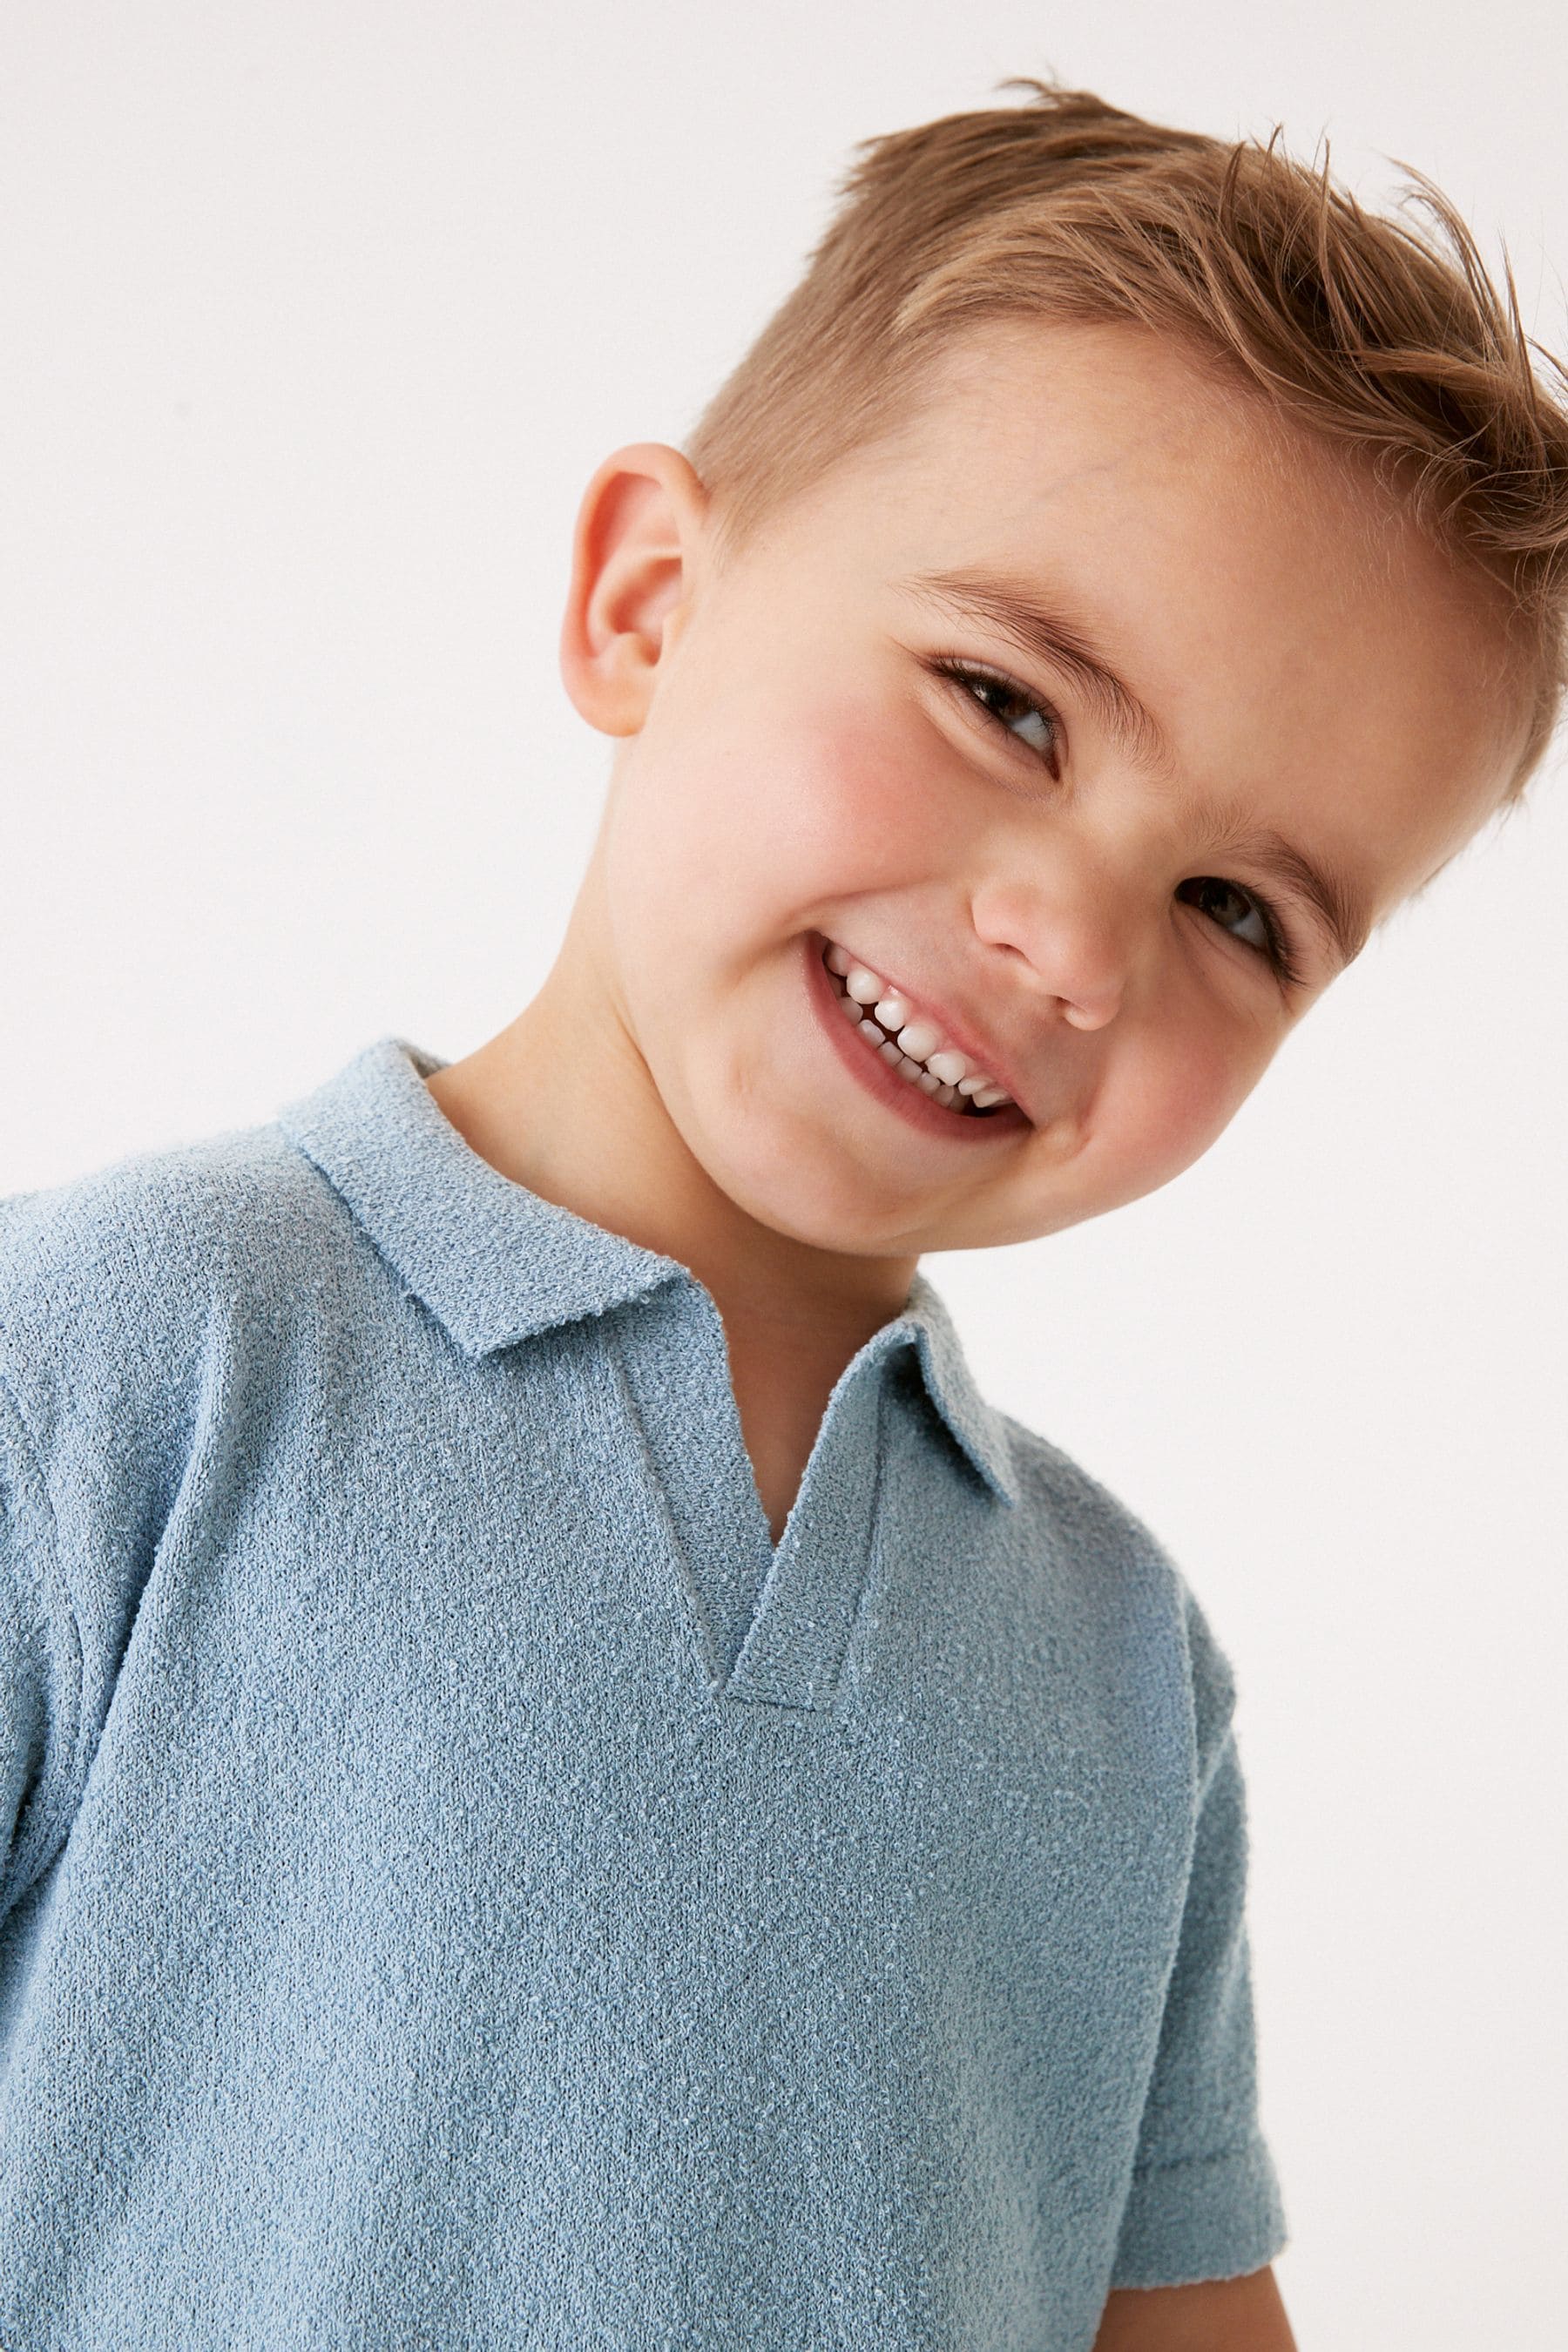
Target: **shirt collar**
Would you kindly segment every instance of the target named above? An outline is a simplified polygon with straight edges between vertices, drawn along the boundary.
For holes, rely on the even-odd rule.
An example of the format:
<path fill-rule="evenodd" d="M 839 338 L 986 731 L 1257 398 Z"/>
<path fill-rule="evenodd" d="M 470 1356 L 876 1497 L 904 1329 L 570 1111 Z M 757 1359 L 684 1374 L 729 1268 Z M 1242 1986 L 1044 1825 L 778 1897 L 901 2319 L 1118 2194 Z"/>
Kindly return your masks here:
<path fill-rule="evenodd" d="M 565 1322 L 602 1315 L 665 1284 L 697 1280 L 681 1264 L 587 1221 L 510 1181 L 476 1153 L 444 1114 L 424 1080 L 447 1063 L 404 1039 L 386 1035 L 367 1047 L 332 1078 L 279 1111 L 282 1132 L 330 1181 L 377 1247 L 468 1355 L 481 1356 Z M 881 1349 L 912 1343 L 930 1400 L 962 1450 L 994 1494 L 1011 1505 L 1019 1495 L 1005 1422 L 976 1390 L 945 1306 L 929 1281 L 917 1271 L 904 1311 L 876 1336 Z"/>

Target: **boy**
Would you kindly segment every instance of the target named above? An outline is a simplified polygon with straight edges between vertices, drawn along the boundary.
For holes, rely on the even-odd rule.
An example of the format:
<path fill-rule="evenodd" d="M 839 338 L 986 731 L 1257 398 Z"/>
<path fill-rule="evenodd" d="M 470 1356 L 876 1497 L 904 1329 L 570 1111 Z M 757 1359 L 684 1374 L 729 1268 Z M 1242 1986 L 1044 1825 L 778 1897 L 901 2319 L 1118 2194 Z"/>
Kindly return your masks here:
<path fill-rule="evenodd" d="M 1285 2233 L 1255 2095 L 1232 1679 L 1189 1590 L 1143 1527 L 1068 1460 L 979 1397 L 920 1255 L 1047 1234 L 1153 1189 L 1199 1156 L 1366 935 L 1516 793 L 1545 745 L 1558 698 L 1568 428 L 1452 215 L 1458 268 L 1269 150 L 1222 147 L 1032 83 L 1030 100 L 872 142 L 807 275 L 680 451 L 640 444 L 607 458 L 583 499 L 562 646 L 569 693 L 618 750 L 592 863 L 544 990 L 496 1039 L 455 1063 L 384 1037 L 274 1122 L 8 1202 L 0 1219 L 5 1494 L 0 2343 L 47 2347 L 1289 2347 L 1270 2265 Z M 1238 1300 L 1226 1339 L 1258 1344 Z"/>

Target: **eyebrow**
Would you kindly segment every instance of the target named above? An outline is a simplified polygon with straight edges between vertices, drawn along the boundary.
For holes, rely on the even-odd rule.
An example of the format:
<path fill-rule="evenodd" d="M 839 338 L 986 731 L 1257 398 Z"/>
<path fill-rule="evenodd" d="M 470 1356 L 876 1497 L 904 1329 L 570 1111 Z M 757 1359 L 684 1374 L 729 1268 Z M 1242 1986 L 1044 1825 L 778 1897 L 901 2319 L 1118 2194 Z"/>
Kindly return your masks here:
<path fill-rule="evenodd" d="M 1342 966 L 1352 964 L 1365 945 L 1372 929 L 1371 917 L 1363 901 L 1335 867 L 1316 863 L 1273 828 L 1239 828 L 1214 837 L 1206 853 L 1223 860 L 1234 857 L 1258 870 L 1304 903 Z"/>
<path fill-rule="evenodd" d="M 1168 740 L 1153 716 L 1079 626 L 1047 608 L 1034 591 L 1004 575 L 960 568 L 915 573 L 900 583 L 905 593 L 958 616 L 984 625 L 1032 660 L 1043 660 L 1068 676 L 1110 733 L 1142 765 L 1169 771 L 1173 764 Z M 1241 857 L 1305 904 L 1321 935 L 1344 966 L 1356 960 L 1371 933 L 1371 918 L 1356 895 L 1335 867 L 1321 865 L 1271 827 L 1237 827 L 1214 833 L 1207 854 Z"/>
<path fill-rule="evenodd" d="M 1145 765 L 1168 767 L 1172 761 L 1166 738 L 1152 715 L 1079 627 L 1047 609 L 1034 592 L 1004 576 L 960 569 L 917 573 L 900 583 L 907 593 L 958 615 L 984 625 L 1032 659 L 1043 660 L 1068 674 L 1113 736 Z"/>

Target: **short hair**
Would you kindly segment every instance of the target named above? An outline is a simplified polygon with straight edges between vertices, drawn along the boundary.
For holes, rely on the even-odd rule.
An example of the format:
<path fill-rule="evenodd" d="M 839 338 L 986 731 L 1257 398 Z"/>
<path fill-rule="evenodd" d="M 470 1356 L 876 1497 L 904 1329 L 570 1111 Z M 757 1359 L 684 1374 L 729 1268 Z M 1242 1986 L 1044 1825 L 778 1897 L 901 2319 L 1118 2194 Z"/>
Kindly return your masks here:
<path fill-rule="evenodd" d="M 1547 745 L 1568 683 L 1568 417 L 1562 404 L 1568 371 L 1525 334 L 1507 259 L 1500 291 L 1453 205 L 1415 173 L 1400 217 L 1369 213 L 1321 167 L 1290 159 L 1274 138 L 1232 142 L 1152 123 L 1086 93 L 1021 77 L 999 87 L 1033 92 L 1028 103 L 962 112 L 859 143 L 835 213 L 801 279 L 700 415 L 685 451 L 710 492 L 721 560 L 753 539 L 760 522 L 854 452 L 885 438 L 914 411 L 929 363 L 980 322 L 1005 317 L 1141 324 L 1178 339 L 1253 385 L 1287 417 L 1362 457 L 1445 551 L 1489 574 L 1504 588 L 1510 627 L 1523 631 L 1534 683 L 1531 732 L 1504 800 L 1514 801 Z"/>

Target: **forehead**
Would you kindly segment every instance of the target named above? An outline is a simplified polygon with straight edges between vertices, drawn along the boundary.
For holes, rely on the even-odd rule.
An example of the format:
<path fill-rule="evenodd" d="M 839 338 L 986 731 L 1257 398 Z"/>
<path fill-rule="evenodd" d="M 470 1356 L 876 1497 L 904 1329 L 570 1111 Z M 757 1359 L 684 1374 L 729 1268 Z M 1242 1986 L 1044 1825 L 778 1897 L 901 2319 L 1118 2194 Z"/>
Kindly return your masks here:
<path fill-rule="evenodd" d="M 1499 595 L 1423 535 L 1363 462 L 1302 430 L 1215 368 L 1138 327 L 1002 321 L 963 341 L 931 366 L 913 412 L 891 436 L 834 471 L 806 503 L 807 566 L 831 572 L 895 626 L 920 609 L 908 583 L 951 571 L 1016 583 L 1101 648 L 1159 724 L 1171 803 L 1215 827 L 1248 819 L 1313 836 L 1314 848 L 1354 876 L 1374 919 L 1430 876 L 1497 807 L 1523 726 L 1525 703 Z"/>

